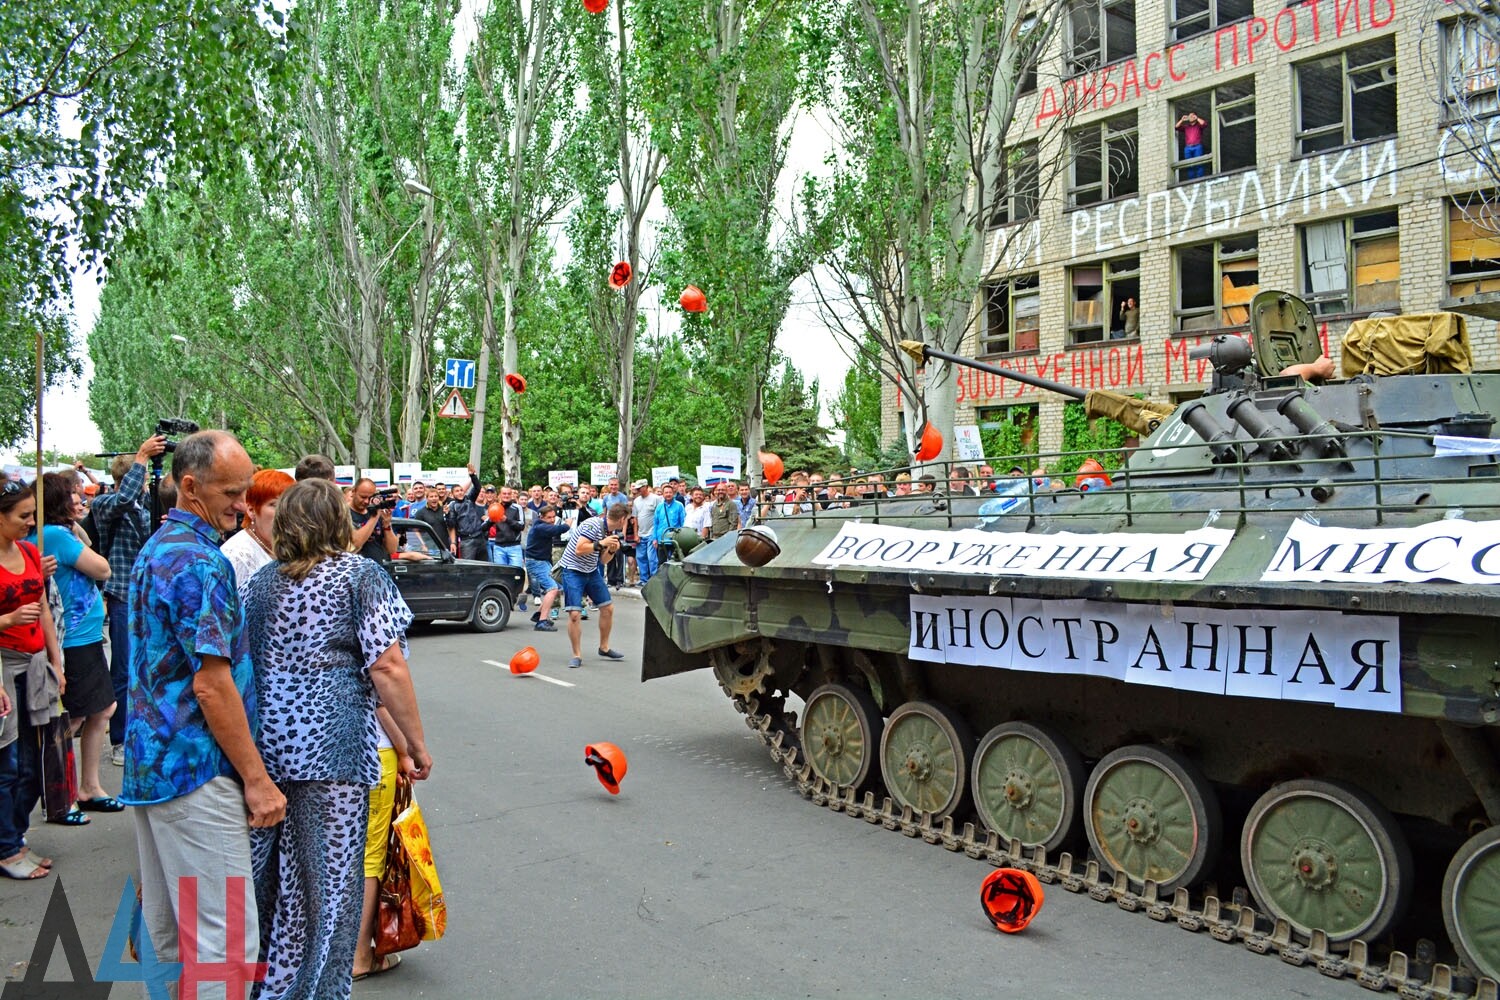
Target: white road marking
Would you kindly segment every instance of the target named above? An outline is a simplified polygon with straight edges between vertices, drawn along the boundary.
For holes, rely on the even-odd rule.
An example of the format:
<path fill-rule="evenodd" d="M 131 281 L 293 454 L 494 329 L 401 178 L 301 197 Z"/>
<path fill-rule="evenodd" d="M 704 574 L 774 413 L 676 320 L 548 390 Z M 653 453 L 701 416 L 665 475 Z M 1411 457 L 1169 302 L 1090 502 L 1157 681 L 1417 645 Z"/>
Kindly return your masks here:
<path fill-rule="evenodd" d="M 519 676 L 530 677 L 556 685 L 569 688 L 577 686 L 574 683 L 552 678 L 534 671 L 530 673 Z M 481 662 L 509 671 L 509 665 L 498 661 L 485 659 Z"/>

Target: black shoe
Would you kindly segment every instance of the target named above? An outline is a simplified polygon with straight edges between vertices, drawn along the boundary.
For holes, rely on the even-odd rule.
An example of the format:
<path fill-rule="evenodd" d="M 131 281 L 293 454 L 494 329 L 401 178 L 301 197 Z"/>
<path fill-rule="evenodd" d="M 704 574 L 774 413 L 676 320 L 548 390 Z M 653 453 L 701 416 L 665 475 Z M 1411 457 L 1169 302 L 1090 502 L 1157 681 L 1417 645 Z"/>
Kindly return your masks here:
<path fill-rule="evenodd" d="M 540 622 L 540 610 L 532 613 L 529 619 L 533 622 Z"/>
<path fill-rule="evenodd" d="M 626 659 L 624 654 L 612 649 L 599 649 L 598 652 L 601 657 L 616 661 Z"/>

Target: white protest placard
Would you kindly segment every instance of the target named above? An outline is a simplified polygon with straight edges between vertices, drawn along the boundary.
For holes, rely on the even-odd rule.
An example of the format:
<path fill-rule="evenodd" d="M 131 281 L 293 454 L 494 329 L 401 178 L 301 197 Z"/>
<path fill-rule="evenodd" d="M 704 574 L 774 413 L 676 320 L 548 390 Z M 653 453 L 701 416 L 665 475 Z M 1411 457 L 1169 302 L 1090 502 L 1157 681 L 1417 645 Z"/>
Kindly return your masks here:
<path fill-rule="evenodd" d="M 954 436 L 955 454 L 958 461 L 981 461 L 984 457 L 984 450 L 979 427 L 975 425 L 954 425 Z"/>
<path fill-rule="evenodd" d="M 956 573 L 972 576 L 1013 576 L 1098 579 L 1114 577 L 1158 581 L 1192 581 L 1204 579 L 1232 540 L 1232 529 L 1202 528 L 1179 534 L 1137 533 L 1080 534 L 1065 532 L 1042 534 L 972 530 L 948 531 L 903 528 L 891 525 L 851 522 L 840 525 L 839 533 L 812 561 L 820 565 Z"/>
<path fill-rule="evenodd" d="M 651 471 L 651 481 L 653 486 L 659 486 L 674 478 L 680 478 L 680 473 L 679 466 L 675 465 L 660 467 L 653 467 Z"/>
<path fill-rule="evenodd" d="M 361 471 L 361 478 L 371 479 L 378 487 L 383 488 L 391 486 L 391 470 L 388 468 L 363 468 Z"/>
<path fill-rule="evenodd" d="M 740 449 L 735 447 L 700 445 L 700 467 L 710 469 L 712 473 L 720 477 L 719 481 L 726 481 L 738 478 L 742 462 L 742 454 Z M 700 482 L 707 480 L 700 474 Z"/>
<path fill-rule="evenodd" d="M 335 465 L 334 470 L 335 478 L 335 482 L 340 485 L 353 485 L 356 477 L 356 466 L 352 465 Z"/>
<path fill-rule="evenodd" d="M 466 467 L 439 467 L 436 471 L 436 481 L 446 485 L 462 485 L 467 486 L 469 482 L 469 475 Z"/>
<path fill-rule="evenodd" d="M 437 470 L 424 469 L 419 471 L 416 476 L 416 481 L 420 481 L 425 485 L 431 485 L 438 484 L 440 481 Z"/>
<path fill-rule="evenodd" d="M 1289 582 L 1330 582 L 1380 584 L 1442 580 L 1468 584 L 1500 584 L 1500 521 L 1476 521 L 1446 519 L 1415 527 L 1360 529 L 1325 527 L 1300 519 L 1293 522 L 1260 578 L 1264 581 Z"/>
<path fill-rule="evenodd" d="M 1343 708 L 1400 713 L 1402 708 L 1399 621 L 1395 616 L 1347 615 L 1338 612 L 1130 604 L 1101 601 L 935 595 L 912 595 L 910 599 L 909 657 L 918 660 L 1067 675 L 1093 676 L 1181 691 L 1321 703 Z"/>
<path fill-rule="evenodd" d="M 397 485 L 408 485 L 417 480 L 421 471 L 420 463 L 414 462 L 399 462 L 393 463 L 392 470 L 394 481 Z"/>
<path fill-rule="evenodd" d="M 278 470 L 286 475 L 290 476 L 295 478 L 295 468 L 287 468 Z"/>
<path fill-rule="evenodd" d="M 610 479 L 617 476 L 618 462 L 595 462 L 590 464 L 590 484 L 602 486 L 607 484 Z"/>
<path fill-rule="evenodd" d="M 562 483 L 567 483 L 575 487 L 579 484 L 579 478 L 577 470 L 548 470 L 548 483 L 550 488 L 557 489 Z"/>

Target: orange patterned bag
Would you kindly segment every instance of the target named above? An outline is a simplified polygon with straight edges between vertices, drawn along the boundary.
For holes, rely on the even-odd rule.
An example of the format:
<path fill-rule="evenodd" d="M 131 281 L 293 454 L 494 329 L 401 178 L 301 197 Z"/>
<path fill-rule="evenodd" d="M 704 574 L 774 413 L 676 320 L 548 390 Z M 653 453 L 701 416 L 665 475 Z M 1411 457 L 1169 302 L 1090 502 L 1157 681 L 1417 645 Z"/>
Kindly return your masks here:
<path fill-rule="evenodd" d="M 409 862 L 408 866 L 412 903 L 422 928 L 422 940 L 435 940 L 442 937 L 446 929 L 446 907 L 440 881 L 436 870 L 427 829 L 418 804 L 414 797 L 409 807 L 402 811 L 393 822 L 393 829 L 401 841 Z"/>

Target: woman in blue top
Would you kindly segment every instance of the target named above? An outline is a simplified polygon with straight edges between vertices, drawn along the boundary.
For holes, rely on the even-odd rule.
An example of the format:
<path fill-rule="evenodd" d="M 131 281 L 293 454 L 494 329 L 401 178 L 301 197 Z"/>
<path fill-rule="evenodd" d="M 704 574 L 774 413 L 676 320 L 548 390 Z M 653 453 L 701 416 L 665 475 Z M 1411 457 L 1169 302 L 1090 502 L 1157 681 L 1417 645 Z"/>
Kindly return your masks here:
<path fill-rule="evenodd" d="M 71 717 L 75 734 L 81 730 L 78 795 L 76 806 L 63 821 L 66 825 L 83 825 L 89 821 L 83 812 L 119 812 L 125 808 L 103 788 L 99 771 L 101 754 L 110 718 L 116 709 L 108 662 L 104 652 L 105 610 L 99 586 L 111 576 L 108 559 L 91 549 L 74 525 L 86 515 L 76 472 L 48 473 L 43 477 L 44 552 L 57 558 L 55 581 L 63 601 L 64 617 L 60 627 L 66 682 L 62 704 Z M 37 543 L 34 529 L 26 540 Z"/>

